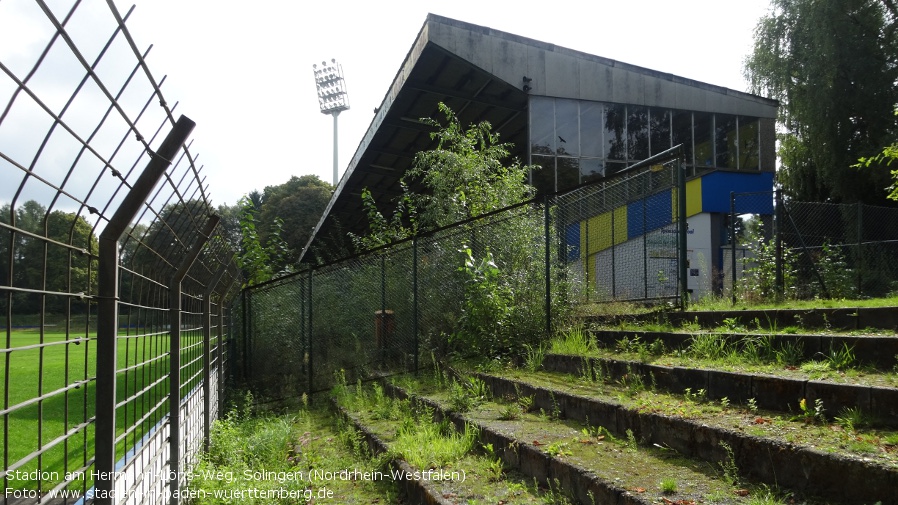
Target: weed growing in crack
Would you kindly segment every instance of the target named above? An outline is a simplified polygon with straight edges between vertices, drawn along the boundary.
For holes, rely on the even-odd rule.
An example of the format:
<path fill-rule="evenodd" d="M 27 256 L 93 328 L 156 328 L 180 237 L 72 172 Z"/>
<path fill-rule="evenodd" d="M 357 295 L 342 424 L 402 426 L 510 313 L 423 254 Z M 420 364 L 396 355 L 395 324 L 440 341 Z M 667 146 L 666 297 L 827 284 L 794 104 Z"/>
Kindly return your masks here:
<path fill-rule="evenodd" d="M 800 370 L 808 374 L 813 378 L 825 373 L 831 371 L 831 367 L 829 361 L 820 361 L 812 360 L 801 364 Z"/>
<path fill-rule="evenodd" d="M 503 406 L 500 410 L 498 419 L 503 420 L 509 421 L 519 419 L 521 412 L 521 407 L 516 403 L 512 403 Z"/>
<path fill-rule="evenodd" d="M 838 416 L 833 419 L 847 431 L 852 432 L 858 428 L 863 428 L 869 426 L 871 422 L 870 418 L 858 407 L 843 407 L 840 411 Z"/>
<path fill-rule="evenodd" d="M 804 357 L 804 343 L 800 340 L 789 340 L 784 342 L 778 347 L 773 350 L 774 361 L 779 364 L 784 365 L 795 365 L 801 362 Z"/>
<path fill-rule="evenodd" d="M 581 364 L 579 368 L 579 378 L 586 382 L 593 382 L 593 374 L 588 360 L 584 358 L 581 360 Z"/>
<path fill-rule="evenodd" d="M 550 417 L 553 420 L 557 420 L 561 418 L 561 411 L 560 406 L 555 398 L 554 391 L 549 391 L 550 399 L 552 407 Z"/>
<path fill-rule="evenodd" d="M 552 480 L 548 480 L 548 488 L 543 497 L 544 502 L 548 505 L 571 505 L 572 502 L 565 496 L 560 485 L 560 482 L 557 478 Z M 554 480 L 554 487 L 553 484 L 553 480 Z"/>
<path fill-rule="evenodd" d="M 637 444 L 634 433 L 631 429 L 626 429 L 626 435 L 627 439 L 626 444 L 627 450 L 630 452 L 636 452 L 637 448 Z"/>
<path fill-rule="evenodd" d="M 808 423 L 812 423 L 817 421 L 824 422 L 826 421 L 825 412 L 822 399 L 819 398 L 815 399 L 814 406 L 810 406 L 805 398 L 802 398 L 799 403 L 800 414 L 799 414 L 798 419 Z"/>
<path fill-rule="evenodd" d="M 634 372 L 631 365 L 627 363 L 627 372 L 618 381 L 619 385 L 625 389 L 628 396 L 632 398 L 646 390 L 646 386 L 643 378 L 641 374 L 637 372 Z"/>
<path fill-rule="evenodd" d="M 659 339 L 655 339 L 652 343 L 643 342 L 639 336 L 635 336 L 632 338 L 624 337 L 615 342 L 615 349 L 621 353 L 634 353 L 638 355 L 638 360 L 643 363 L 649 362 L 652 357 L 664 355 L 665 351 L 665 347 L 663 341 Z"/>
<path fill-rule="evenodd" d="M 723 359 L 735 353 L 736 351 L 724 335 L 713 333 L 699 333 L 691 337 L 689 344 L 686 350 L 687 354 L 700 359 L 711 359 L 709 360 Z"/>
<path fill-rule="evenodd" d="M 487 471 L 487 480 L 491 482 L 497 482 L 503 479 L 504 469 L 502 461 L 496 454 L 492 443 L 487 444 L 482 444 L 481 447 L 487 459 L 486 469 Z"/>
<path fill-rule="evenodd" d="M 547 348 L 546 345 L 541 343 L 541 344 L 537 346 L 525 345 L 524 368 L 531 372 L 536 372 L 541 368 L 544 361 Z"/>
<path fill-rule="evenodd" d="M 564 451 L 568 444 L 566 442 L 556 441 L 546 447 L 545 451 L 549 456 L 554 457 L 564 456 L 565 452 Z"/>
<path fill-rule="evenodd" d="M 757 491 L 749 498 L 748 505 L 785 505 L 787 502 L 779 498 L 775 492 L 765 486 L 764 485 L 763 491 L 759 490 Z"/>
<path fill-rule="evenodd" d="M 661 480 L 660 485 L 661 492 L 664 494 L 673 494 L 677 493 L 678 489 L 678 485 L 676 479 L 670 477 L 666 477 Z"/>
<path fill-rule="evenodd" d="M 692 388 L 686 388 L 684 391 L 684 396 L 686 400 L 696 404 L 700 403 L 704 403 L 707 399 L 707 393 L 705 389 L 700 389 L 693 393 Z"/>
<path fill-rule="evenodd" d="M 724 460 L 719 462 L 718 463 L 722 471 L 722 478 L 729 486 L 736 486 L 739 482 L 739 473 L 738 468 L 735 462 L 735 456 L 732 447 L 725 441 L 721 440 L 719 444 L 725 452 L 726 456 Z"/>
<path fill-rule="evenodd" d="M 463 385 L 456 381 L 452 381 L 449 386 L 448 395 L 449 393 L 449 405 L 451 410 L 462 413 L 469 411 L 474 407 L 474 403 L 473 398 L 469 395 L 467 390 Z"/>
<path fill-rule="evenodd" d="M 843 343 L 842 348 L 836 349 L 831 344 L 826 360 L 833 369 L 838 370 L 844 370 L 853 366 L 857 360 L 853 351 L 853 347 L 849 347 L 847 343 Z"/>

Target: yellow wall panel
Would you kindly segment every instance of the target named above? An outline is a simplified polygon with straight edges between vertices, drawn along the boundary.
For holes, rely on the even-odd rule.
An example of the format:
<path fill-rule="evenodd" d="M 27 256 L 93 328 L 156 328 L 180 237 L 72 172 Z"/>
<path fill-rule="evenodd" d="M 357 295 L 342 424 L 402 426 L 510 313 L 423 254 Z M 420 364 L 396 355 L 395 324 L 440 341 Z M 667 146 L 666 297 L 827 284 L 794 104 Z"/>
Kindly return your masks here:
<path fill-rule="evenodd" d="M 701 178 L 697 178 L 686 182 L 686 216 L 689 217 L 702 213 L 702 191 Z M 678 190 L 675 188 L 671 190 L 672 194 L 671 203 L 672 201 L 672 222 L 676 222 L 678 215 Z"/>
<path fill-rule="evenodd" d="M 587 256 L 608 248 L 612 246 L 612 236 L 614 245 L 620 244 L 628 240 L 627 231 L 627 209 L 625 205 L 610 212 L 606 212 L 593 217 L 586 221 L 581 222 L 581 250 L 586 252 Z"/>

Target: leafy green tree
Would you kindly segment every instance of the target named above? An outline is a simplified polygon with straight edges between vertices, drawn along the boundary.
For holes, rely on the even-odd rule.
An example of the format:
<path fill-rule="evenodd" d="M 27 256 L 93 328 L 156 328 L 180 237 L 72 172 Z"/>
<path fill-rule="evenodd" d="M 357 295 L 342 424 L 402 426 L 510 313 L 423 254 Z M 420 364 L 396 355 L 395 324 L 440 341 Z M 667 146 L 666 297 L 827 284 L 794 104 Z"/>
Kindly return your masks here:
<path fill-rule="evenodd" d="M 258 215 L 258 231 L 263 242 L 280 226 L 280 237 L 290 250 L 286 260 L 290 262 L 298 261 L 298 254 L 304 248 L 330 200 L 334 187 L 323 181 L 316 175 L 305 175 L 301 177 L 293 176 L 285 183 L 275 186 L 269 186 L 264 189 Z M 282 223 L 278 226 L 278 218 Z"/>
<path fill-rule="evenodd" d="M 474 217 L 526 200 L 534 195 L 534 189 L 525 182 L 531 167 L 525 166 L 516 161 L 506 166 L 503 162 L 509 155 L 511 144 L 500 143 L 498 134 L 493 133 L 490 123 L 484 121 L 465 130 L 452 110 L 441 102 L 438 109 L 445 115 L 445 125 L 433 119 L 421 119 L 438 130 L 430 135 L 438 141 L 436 148 L 418 153 L 413 168 L 406 174 L 405 179 L 419 179 L 430 192 L 413 195 L 412 204 L 419 209 L 421 224 L 427 228 L 443 226 Z"/>
<path fill-rule="evenodd" d="M 0 272 L 2 284 L 51 293 L 96 293 L 97 273 L 96 257 L 98 250 L 97 237 L 93 234 L 91 225 L 83 218 L 73 213 L 56 210 L 50 212 L 38 202 L 30 200 L 13 210 L 8 203 L 0 209 L 0 221 L 35 236 L 4 230 L 0 236 Z M 13 300 L 14 312 L 22 314 L 34 314 L 42 311 L 58 314 L 65 312 L 70 297 L 50 295 L 42 297 L 39 293 L 15 293 Z M 6 311 L 6 296 L 0 302 Z M 66 244 L 73 247 L 66 247 L 59 244 Z M 43 240 L 34 236 L 50 239 Z"/>
<path fill-rule="evenodd" d="M 898 161 L 898 142 L 885 146 L 882 151 L 874 156 L 860 158 L 856 166 L 866 168 L 871 166 L 884 165 L 891 168 L 893 162 Z M 887 196 L 889 199 L 898 201 L 898 169 L 892 169 L 891 174 L 893 181 L 892 185 L 888 189 L 889 192 Z M 894 113 L 898 116 L 898 110 Z"/>
<path fill-rule="evenodd" d="M 371 248 L 410 236 L 417 232 L 433 229 L 465 220 L 527 200 L 535 194 L 534 188 L 526 183 L 528 173 L 533 167 L 522 165 L 516 160 L 506 166 L 503 162 L 509 155 L 511 144 L 500 143 L 498 134 L 493 133 L 490 123 L 486 121 L 464 128 L 453 111 L 443 103 L 439 103 L 439 110 L 445 117 L 444 123 L 430 118 L 421 118 L 422 122 L 436 128 L 430 137 L 438 142 L 435 148 L 417 153 L 413 167 L 402 178 L 404 193 L 395 203 L 395 209 L 389 220 L 382 214 L 369 191 L 365 190 L 362 197 L 368 215 L 370 233 L 366 236 L 350 236 L 358 249 Z M 424 191 L 411 191 L 411 187 L 422 187 Z"/>
<path fill-rule="evenodd" d="M 190 249 L 198 229 L 202 229 L 206 222 L 211 209 L 202 200 L 191 200 L 184 202 L 178 202 L 166 205 L 148 227 L 143 235 L 132 234 L 139 242 L 134 246 L 134 253 L 128 256 L 129 263 L 122 263 L 139 272 L 150 272 L 177 269 L 179 258 Z"/>
<path fill-rule="evenodd" d="M 240 227 L 240 219 L 242 214 L 242 210 L 239 204 L 230 205 L 224 204 L 220 204 L 216 210 L 216 214 L 221 218 L 218 226 L 221 234 L 234 250 L 239 250 L 242 237 Z"/>
<path fill-rule="evenodd" d="M 751 91 L 780 101 L 779 133 L 781 166 L 779 179 L 788 195 L 797 199 L 816 201 L 884 203 L 884 189 L 889 183 L 889 172 L 882 163 L 872 163 L 861 170 L 855 166 L 858 158 L 871 156 L 893 141 L 897 123 L 891 112 L 898 99 L 898 12 L 894 0 L 772 0 L 770 12 L 759 21 L 756 29 L 754 47 L 745 64 L 745 74 L 751 85 Z"/>
<path fill-rule="evenodd" d="M 275 218 L 272 231 L 266 241 L 262 240 L 256 226 L 256 211 L 252 200 L 248 197 L 244 197 L 238 203 L 242 211 L 240 222 L 241 236 L 241 247 L 237 259 L 238 264 L 243 271 L 245 280 L 244 287 L 258 284 L 269 280 L 280 274 L 290 273 L 293 269 L 289 262 L 290 250 L 280 237 L 283 224 L 279 218 Z"/>
<path fill-rule="evenodd" d="M 446 321 L 429 319 L 429 345 L 436 349 L 498 357 L 513 355 L 545 333 L 544 230 L 543 210 L 524 206 L 471 222 L 449 231 L 445 239 L 424 240 L 427 260 L 420 262 L 418 276 L 423 279 L 440 279 L 440 292 L 453 294 L 445 302 L 449 308 L 440 309 L 441 317 L 452 314 Z M 444 121 L 422 119 L 436 129 L 430 136 L 437 142 L 434 148 L 417 154 L 412 168 L 402 177 L 403 195 L 394 202 L 395 210 L 389 218 L 381 213 L 369 190 L 363 191 L 363 203 L 368 215 L 370 233 L 365 236 L 351 236 L 356 247 L 361 250 L 379 246 L 423 232 L 462 222 L 526 201 L 535 194 L 535 189 L 526 182 L 530 168 L 515 161 L 505 164 L 511 145 L 502 143 L 486 121 L 463 128 L 453 111 L 443 103 L 439 105 Z"/>

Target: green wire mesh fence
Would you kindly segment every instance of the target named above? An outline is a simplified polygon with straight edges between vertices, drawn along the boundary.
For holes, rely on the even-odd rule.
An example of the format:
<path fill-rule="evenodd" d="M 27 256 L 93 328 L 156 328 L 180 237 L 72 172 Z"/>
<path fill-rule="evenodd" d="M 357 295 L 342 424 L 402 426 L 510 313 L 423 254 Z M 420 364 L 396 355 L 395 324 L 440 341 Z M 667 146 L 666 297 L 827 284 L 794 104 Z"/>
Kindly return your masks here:
<path fill-rule="evenodd" d="M 210 422 L 217 417 L 231 358 L 228 308 L 241 283 L 232 248 L 219 230 L 207 186 L 187 141 L 194 122 L 178 116 L 161 91 L 162 81 L 152 75 L 125 24 L 132 11 L 121 14 L 111 2 L 0 2 L 0 30 L 9 23 L 27 23 L 36 45 L 6 55 L 0 65 L 0 322 L 6 339 L 0 347 L 2 383 L 2 446 L 4 503 L 165 503 L 184 483 L 180 471 L 188 468 L 208 441 Z"/>
<path fill-rule="evenodd" d="M 502 356 L 510 347 L 539 344 L 570 314 L 575 304 L 591 301 L 634 300 L 668 300 L 676 306 L 681 298 L 677 170 L 681 166 L 675 154 L 656 163 L 640 166 L 609 180 L 506 208 L 367 253 L 317 267 L 243 291 L 236 314 L 242 315 L 236 327 L 245 340 L 243 378 L 261 396 L 275 400 L 330 389 L 336 376 L 351 382 L 386 373 L 417 369 L 450 351 L 465 355 Z"/>

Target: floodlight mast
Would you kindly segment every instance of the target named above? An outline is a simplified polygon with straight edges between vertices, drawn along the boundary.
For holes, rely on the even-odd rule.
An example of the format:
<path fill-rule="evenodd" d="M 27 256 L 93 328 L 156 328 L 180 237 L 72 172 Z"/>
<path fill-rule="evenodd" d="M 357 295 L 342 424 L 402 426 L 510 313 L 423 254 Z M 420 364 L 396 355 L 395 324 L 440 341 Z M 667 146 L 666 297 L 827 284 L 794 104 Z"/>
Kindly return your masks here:
<path fill-rule="evenodd" d="M 322 62 L 320 69 L 317 64 L 313 64 L 313 68 L 321 113 L 333 116 L 333 183 L 336 188 L 339 181 L 338 176 L 338 113 L 349 109 L 347 93 L 341 65 L 333 58 L 330 63 Z"/>

